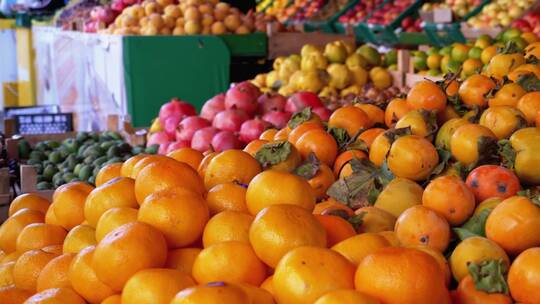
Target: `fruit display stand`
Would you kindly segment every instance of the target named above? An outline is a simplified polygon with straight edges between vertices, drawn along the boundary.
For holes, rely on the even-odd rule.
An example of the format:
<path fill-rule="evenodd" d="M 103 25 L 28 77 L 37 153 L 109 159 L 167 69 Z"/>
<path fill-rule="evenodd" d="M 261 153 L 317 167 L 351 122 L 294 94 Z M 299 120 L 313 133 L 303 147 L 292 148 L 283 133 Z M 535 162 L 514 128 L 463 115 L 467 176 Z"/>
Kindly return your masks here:
<path fill-rule="evenodd" d="M 303 23 L 303 27 L 304 31 L 309 32 L 320 31 L 328 33 L 332 33 L 336 32 L 334 25 L 338 19 L 340 17 L 346 12 L 359 2 L 361 0 L 352 0 L 354 1 L 349 1 L 349 3 L 327 20 L 323 21 L 307 20 Z M 331 4 L 326 4 L 329 5 Z"/>
<path fill-rule="evenodd" d="M 401 49 L 402 50 L 398 50 L 398 70 L 401 74 L 403 78 L 400 88 L 410 88 L 414 86 L 418 82 L 427 79 L 433 81 L 438 81 L 443 80 L 443 77 L 437 76 L 423 75 L 415 73 L 413 61 L 411 59 L 411 55 L 409 51 Z M 426 46 L 420 46 L 419 49 L 423 50 L 429 47 Z"/>

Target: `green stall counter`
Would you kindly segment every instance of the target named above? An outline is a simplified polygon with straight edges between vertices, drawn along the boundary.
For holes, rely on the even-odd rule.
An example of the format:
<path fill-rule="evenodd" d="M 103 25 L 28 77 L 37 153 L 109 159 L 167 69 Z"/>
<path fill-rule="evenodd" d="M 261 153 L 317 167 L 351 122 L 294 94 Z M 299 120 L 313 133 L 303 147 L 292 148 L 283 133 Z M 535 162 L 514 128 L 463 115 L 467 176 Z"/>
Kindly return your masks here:
<path fill-rule="evenodd" d="M 206 100 L 217 94 L 226 91 L 230 83 L 230 75 L 231 57 L 240 56 L 265 56 L 267 51 L 267 38 L 265 34 L 251 34 L 249 35 L 195 36 L 127 36 L 123 38 L 123 56 L 125 89 L 127 100 L 127 110 L 135 127 L 148 126 L 152 119 L 156 117 L 161 105 L 174 97 L 190 102 L 199 110 Z"/>

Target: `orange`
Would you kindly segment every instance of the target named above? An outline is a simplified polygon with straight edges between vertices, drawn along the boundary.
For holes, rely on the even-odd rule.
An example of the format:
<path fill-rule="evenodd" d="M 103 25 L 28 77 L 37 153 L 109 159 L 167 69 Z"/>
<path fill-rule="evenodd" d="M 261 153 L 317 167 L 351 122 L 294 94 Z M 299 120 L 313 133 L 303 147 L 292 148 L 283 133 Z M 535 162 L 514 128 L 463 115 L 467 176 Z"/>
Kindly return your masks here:
<path fill-rule="evenodd" d="M 38 277 L 37 282 L 36 288 L 38 292 L 51 288 L 70 287 L 71 284 L 68 278 L 68 273 L 70 265 L 75 255 L 71 253 L 66 253 L 52 259 L 42 270 Z"/>
<path fill-rule="evenodd" d="M 36 290 L 38 277 L 45 266 L 58 255 L 41 250 L 31 250 L 22 254 L 17 260 L 13 269 L 13 277 L 15 285 L 19 288 L 33 292 L 37 291 Z"/>
<path fill-rule="evenodd" d="M 11 261 L 9 262 L 1 263 L 0 266 L 0 288 L 8 286 L 14 284 L 13 272 L 14 264 L 15 266 L 15 261 Z"/>
<path fill-rule="evenodd" d="M 471 237 L 464 240 L 457 245 L 449 259 L 451 270 L 456 281 L 460 281 L 469 273 L 468 266 L 471 263 L 476 263 L 488 260 L 504 260 L 507 266 L 510 265 L 508 256 L 503 249 L 494 242 L 484 237 L 474 236 L 476 237 Z"/>
<path fill-rule="evenodd" d="M 372 124 L 379 124 L 383 125 L 385 123 L 384 119 L 385 113 L 382 109 L 375 105 L 366 103 L 358 103 L 354 104 L 354 106 L 359 108 L 364 111 L 364 112 L 368 117 Z"/>
<path fill-rule="evenodd" d="M 224 211 L 217 214 L 210 219 L 206 225 L 203 232 L 202 241 L 205 248 L 214 244 L 226 241 L 240 241 L 249 243 L 249 229 L 254 219 L 254 216 L 244 213 L 233 211 Z"/>
<path fill-rule="evenodd" d="M 352 290 L 340 289 L 342 290 L 337 290 L 329 292 L 325 294 L 316 301 L 315 300 L 314 304 L 380 304 L 381 302 L 371 297 L 357 291 Z"/>
<path fill-rule="evenodd" d="M 533 125 L 535 122 L 536 116 L 540 108 L 540 92 L 531 92 L 522 96 L 519 100 L 517 104 L 517 108 L 524 114 L 528 124 Z"/>
<path fill-rule="evenodd" d="M 0 262 L 2 264 L 8 263 L 10 262 L 14 262 L 19 258 L 22 253 L 17 251 L 15 251 L 11 253 L 6 255 Z"/>
<path fill-rule="evenodd" d="M 483 126 L 475 124 L 467 124 L 457 128 L 453 134 L 450 141 L 451 152 L 453 157 L 460 162 L 466 165 L 469 165 L 477 162 L 480 156 L 479 151 L 480 147 L 479 142 L 481 138 L 485 139 L 484 141 L 491 139 L 496 141 L 496 137 L 491 130 Z"/>
<path fill-rule="evenodd" d="M 326 247 L 326 236 L 325 229 L 315 217 L 308 211 L 300 207 L 293 205 L 272 205 L 262 210 L 256 217 L 251 226 L 249 234 L 251 244 L 257 255 L 261 260 L 271 267 L 275 267 L 279 261 L 286 253 L 295 248 L 301 246 L 311 246 Z"/>
<path fill-rule="evenodd" d="M 356 266 L 362 261 L 364 257 L 375 252 L 380 248 L 387 247 L 391 245 L 384 237 L 376 233 L 363 233 L 349 238 L 342 241 L 333 246 L 332 250 L 338 252 L 345 257 L 352 263 Z"/>
<path fill-rule="evenodd" d="M 153 193 L 147 197 L 141 205 L 138 215 L 138 221 L 147 223 L 160 231 L 166 239 L 169 248 L 178 248 L 187 246 L 199 239 L 209 218 L 209 214 L 208 207 L 204 199 L 198 194 L 187 189 L 180 188 L 176 188 Z"/>
<path fill-rule="evenodd" d="M 383 303 L 392 303 L 408 304 L 427 303 L 450 304 L 450 299 L 449 293 L 446 287 L 444 275 L 436 261 L 428 254 L 418 250 L 406 248 L 394 247 L 385 247 L 364 258 L 358 266 L 355 276 L 355 284 L 356 290 L 378 299 Z"/>
<path fill-rule="evenodd" d="M 338 155 L 333 165 L 333 172 L 336 177 L 338 177 L 340 172 L 347 163 L 354 158 L 358 159 L 365 158 L 367 157 L 365 153 L 363 151 L 357 150 L 347 150 Z"/>
<path fill-rule="evenodd" d="M 527 93 L 518 83 L 509 83 L 504 85 L 496 92 L 494 97 L 489 100 L 489 107 L 498 106 L 509 106 L 516 107 L 521 97 Z"/>
<path fill-rule="evenodd" d="M 268 277 L 267 277 L 264 282 L 260 285 L 260 289 L 261 288 L 269 292 L 274 298 L 275 296 L 275 292 L 273 288 L 273 275 Z"/>
<path fill-rule="evenodd" d="M 278 204 L 289 204 L 299 206 L 311 212 L 313 210 L 316 200 L 314 191 L 307 181 L 301 177 L 290 173 L 274 170 L 266 170 L 255 176 L 249 185 L 246 194 L 246 202 L 248 210 L 251 214 L 255 215 L 266 207 Z"/>
<path fill-rule="evenodd" d="M 85 182 L 71 182 L 66 184 L 62 185 L 55 190 L 52 197 L 52 201 L 54 202 L 58 195 L 62 192 L 68 189 L 81 191 L 87 193 L 85 194 L 89 194 L 95 187 Z"/>
<path fill-rule="evenodd" d="M 190 276 L 177 270 L 154 268 L 139 271 L 128 280 L 122 292 L 121 301 L 122 304 L 137 304 L 142 303 L 165 304 L 169 304 L 170 302 L 178 292 L 184 289 L 196 285 Z"/>
<path fill-rule="evenodd" d="M 73 289 L 88 301 L 92 303 L 97 303 L 114 294 L 114 291 L 109 286 L 104 283 L 96 276 L 96 272 L 92 266 L 92 261 L 95 254 L 95 246 L 90 246 L 79 252 L 73 259 L 68 272 L 68 277 Z"/>
<path fill-rule="evenodd" d="M 112 231 L 96 246 L 92 261 L 92 267 L 100 280 L 116 291 L 120 291 L 123 287 L 125 283 L 133 274 L 142 269 L 163 266 L 166 260 L 167 254 L 167 245 L 164 237 L 158 230 L 147 224 L 138 222 L 134 222 L 125 224 Z"/>
<path fill-rule="evenodd" d="M 26 208 L 20 210 L 6 220 L 0 227 L 0 249 L 2 250 L 7 254 L 14 252 L 16 249 L 16 241 L 18 236 L 25 226 L 34 223 L 42 223 L 44 220 L 44 214 L 39 211 L 31 210 Z"/>
<path fill-rule="evenodd" d="M 270 141 L 258 139 L 260 140 L 254 140 L 247 144 L 243 150 L 243 151 L 248 153 L 253 157 L 255 157 L 256 154 L 264 144 L 269 143 L 269 142 Z"/>
<path fill-rule="evenodd" d="M 55 197 L 50 207 L 54 213 L 56 224 L 61 226 L 68 230 L 80 224 L 85 220 L 84 213 L 85 201 L 89 194 L 89 192 L 80 189 L 76 184 L 72 186 L 68 185 L 61 190 L 55 193 Z"/>
<path fill-rule="evenodd" d="M 450 228 L 448 222 L 440 215 L 436 212 L 419 204 L 410 208 L 403 212 L 396 221 L 395 232 L 401 244 L 408 246 L 424 245 L 442 252 L 447 248 L 450 240 Z"/>
<path fill-rule="evenodd" d="M 243 283 L 237 284 L 237 286 L 241 288 L 247 295 L 250 299 L 251 303 L 264 304 L 275 304 L 275 302 L 271 293 L 266 290 L 262 288 L 259 288 L 249 284 Z"/>
<path fill-rule="evenodd" d="M 180 248 L 182 249 L 177 249 L 169 251 L 166 262 L 165 267 L 178 270 L 182 272 L 191 276 L 192 274 L 192 269 L 196 258 L 203 249 L 197 248 Z"/>
<path fill-rule="evenodd" d="M 84 208 L 84 215 L 90 226 L 95 227 L 103 213 L 112 208 L 117 207 L 125 207 L 138 208 L 137 201 L 135 195 L 135 182 L 133 179 L 125 177 L 121 177 L 112 180 L 93 190 L 87 198 Z"/>
<path fill-rule="evenodd" d="M 323 163 L 327 164 L 329 166 L 333 166 L 334 161 L 337 156 L 338 151 L 338 147 L 336 142 L 334 138 L 329 134 L 323 130 L 311 130 L 302 135 L 297 142 L 296 147 L 300 153 L 300 154 L 305 160 L 309 155 L 310 153 L 314 153 L 317 158 Z"/>
<path fill-rule="evenodd" d="M 235 182 L 227 182 L 229 183 L 219 184 L 213 187 L 208 191 L 206 199 L 208 204 L 209 210 L 211 215 L 213 215 L 223 211 L 229 211 L 248 212 L 246 201 L 246 197 L 247 187 L 243 185 L 239 184 Z"/>
<path fill-rule="evenodd" d="M 111 163 L 101 168 L 98 173 L 96 177 L 96 182 L 95 180 L 96 187 L 98 187 L 113 179 L 117 178 L 122 176 L 121 171 L 123 164 L 121 163 Z"/>
<path fill-rule="evenodd" d="M 50 204 L 48 200 L 36 194 L 30 193 L 26 193 L 28 194 L 23 194 L 16 197 L 11 203 L 9 207 L 8 216 L 10 217 L 18 211 L 25 208 L 41 212 L 45 215 Z"/>
<path fill-rule="evenodd" d="M 457 226 L 465 222 L 473 213 L 476 206 L 474 194 L 460 178 L 455 176 L 443 176 L 435 179 L 430 182 L 423 192 L 422 201 L 424 206 L 433 210 L 444 216 L 450 225 Z"/>
<path fill-rule="evenodd" d="M 209 163 L 204 176 L 204 183 L 207 189 L 210 189 L 216 185 L 235 181 L 242 184 L 247 184 L 261 171 L 261 167 L 257 160 L 255 160 L 252 156 L 245 152 L 240 150 L 227 150 L 216 155 Z M 240 171 L 239 168 L 243 168 Z"/>
<path fill-rule="evenodd" d="M 384 231 L 393 230 L 396 222 L 396 217 L 390 213 L 382 209 L 376 207 L 370 206 L 358 208 L 355 212 L 356 215 L 362 215 L 362 222 L 357 230 L 359 233 L 370 232 L 380 232 Z"/>
<path fill-rule="evenodd" d="M 263 282 L 266 277 L 266 266 L 257 256 L 249 243 L 237 241 L 227 241 L 214 244 L 202 250 L 195 260 L 193 267 L 193 278 L 200 284 L 204 284 L 219 281 L 225 281 L 233 283 L 248 283 L 255 286 L 259 286 Z"/>
<path fill-rule="evenodd" d="M 167 156 L 172 158 L 180 162 L 186 163 L 190 166 L 195 170 L 197 170 L 204 156 L 201 152 L 191 148 L 182 148 L 168 153 Z"/>
<path fill-rule="evenodd" d="M 139 161 L 147 156 L 149 156 L 145 154 L 139 154 L 131 157 L 122 164 L 121 171 L 121 176 L 126 177 L 131 177 L 132 172 L 133 168 L 137 163 Z"/>
<path fill-rule="evenodd" d="M 353 285 L 355 266 L 345 258 L 335 251 L 325 248 L 302 246 L 289 251 L 279 262 L 274 273 L 273 282 L 275 293 L 275 297 L 278 303 L 295 303 L 299 304 L 315 302 L 321 296 L 331 291 L 342 289 L 353 289 Z"/>
<path fill-rule="evenodd" d="M 211 304 L 221 304 L 225 303 L 244 304 L 248 304 L 252 303 L 248 296 L 241 287 L 231 284 L 223 282 L 216 282 L 205 285 L 201 285 L 185 289 L 179 292 L 169 304 L 194 304 L 198 303 Z"/>
<path fill-rule="evenodd" d="M 326 200 L 316 204 L 314 210 L 313 209 L 313 214 L 327 214 L 342 213 L 342 212 L 348 216 L 352 216 L 354 215 L 354 211 L 350 208 L 344 204 L 339 202 L 332 198 L 330 198 Z"/>
<path fill-rule="evenodd" d="M 277 132 L 278 133 L 275 133 L 273 140 L 270 141 L 282 141 L 287 140 L 291 130 L 289 127 L 285 127 Z"/>
<path fill-rule="evenodd" d="M 394 231 L 380 231 L 382 232 L 377 232 L 377 234 L 384 237 L 390 244 L 392 246 L 398 247 L 402 245 L 401 244 Z"/>
<path fill-rule="evenodd" d="M 353 227 L 349 222 L 342 218 L 338 216 L 330 215 L 315 215 L 316 219 L 322 224 L 325 229 L 327 238 L 327 246 L 331 247 L 332 246 L 357 234 Z"/>
<path fill-rule="evenodd" d="M 393 127 L 396 122 L 400 119 L 407 113 L 413 109 L 409 103 L 405 99 L 401 98 L 395 98 L 389 103 L 386 109 L 385 114 L 385 122 L 386 126 L 390 128 Z"/>
<path fill-rule="evenodd" d="M 63 246 L 63 253 L 77 253 L 86 247 L 96 245 L 95 229 L 90 226 L 86 225 L 80 225 L 73 228 L 67 235 L 64 241 Z"/>
<path fill-rule="evenodd" d="M 445 92 L 435 83 L 431 81 L 427 80 L 423 80 L 416 83 L 410 90 L 407 95 L 407 102 L 412 109 L 420 109 L 436 111 L 442 111 L 446 108 L 447 98 Z"/>
<path fill-rule="evenodd" d="M 534 232 L 540 231 L 540 208 L 529 199 L 521 196 L 516 196 L 506 199 L 495 207 L 489 215 L 485 225 L 486 237 L 498 243 L 510 256 L 516 256 L 526 249 L 540 246 L 540 234 Z"/>
<path fill-rule="evenodd" d="M 52 245 L 61 245 L 66 237 L 67 232 L 63 228 L 59 226 L 41 223 L 35 223 L 27 226 L 22 230 L 17 238 L 16 245 L 17 250 L 22 252 L 35 249 L 40 249 L 47 246 Z"/>
<path fill-rule="evenodd" d="M 58 225 L 60 224 L 56 217 L 54 210 L 55 209 L 50 207 L 47 211 L 45 215 L 45 223 L 54 225 Z"/>
<path fill-rule="evenodd" d="M 62 245 L 50 245 L 43 247 L 41 250 L 48 253 L 52 253 L 56 255 L 60 255 L 63 253 L 62 250 Z"/>
<path fill-rule="evenodd" d="M 398 217 L 402 212 L 411 207 L 422 203 L 423 188 L 415 182 L 408 179 L 396 177 L 385 186 L 382 192 L 378 196 L 374 206 L 390 213 L 396 217 Z M 395 198 L 399 197 L 399 199 Z"/>
<path fill-rule="evenodd" d="M 95 240 L 100 241 L 110 232 L 120 226 L 124 224 L 137 221 L 138 211 L 137 209 L 126 207 L 116 207 L 106 210 L 102 215 L 97 223 L 95 231 Z"/>
<path fill-rule="evenodd" d="M 370 120 L 369 115 L 360 108 L 352 105 L 348 106 L 341 107 L 334 111 L 330 117 L 328 123 L 328 128 L 342 128 L 346 130 L 350 137 L 353 137 L 356 133 L 362 129 L 366 129 L 370 127 L 375 123 Z"/>
<path fill-rule="evenodd" d="M 121 295 L 111 295 L 102 301 L 101 304 L 121 304 Z"/>
<path fill-rule="evenodd" d="M 56 288 L 48 289 L 34 295 L 26 300 L 25 304 L 84 304 L 86 303 L 83 298 L 79 296 L 76 292 L 69 288 L 63 287 L 65 288 Z"/>
<path fill-rule="evenodd" d="M 162 155 L 148 155 L 138 161 L 137 162 L 133 167 L 131 171 L 131 175 L 129 177 L 133 179 L 136 179 L 141 171 L 149 165 L 152 164 L 160 162 L 170 162 L 174 163 L 176 161 L 175 160 L 169 157 Z"/>
<path fill-rule="evenodd" d="M 318 129 L 319 130 L 324 130 L 322 124 L 318 122 L 304 122 L 296 127 L 289 133 L 288 138 L 287 140 L 291 143 L 296 146 L 297 143 L 301 136 L 302 136 L 309 131 Z"/>
<path fill-rule="evenodd" d="M 422 251 L 428 254 L 435 259 L 444 275 L 445 279 L 445 282 L 447 286 L 450 284 L 452 277 L 451 271 L 449 265 L 449 263 L 445 256 L 440 252 L 432 248 L 427 246 L 420 245 L 418 246 L 413 246 L 409 247 L 411 248 Z"/>
<path fill-rule="evenodd" d="M 184 163 L 173 161 L 169 161 L 165 162 L 157 162 L 149 165 L 142 170 L 140 172 L 135 182 L 135 195 L 138 203 L 142 204 L 147 197 L 156 192 L 164 190 L 178 187 L 193 191 L 202 195 L 205 191 L 204 185 L 201 178 L 198 175 L 196 171 Z"/>
<path fill-rule="evenodd" d="M 269 142 L 273 141 L 273 139 L 275 135 L 278 131 L 278 130 L 274 128 L 271 128 L 266 130 L 260 135 L 259 139 L 268 141 Z"/>
<path fill-rule="evenodd" d="M 334 174 L 329 166 L 325 164 L 320 164 L 319 169 L 316 174 L 312 178 L 307 181 L 313 189 L 315 193 L 317 199 L 323 199 L 327 197 L 326 193 L 330 186 L 335 182 L 335 178 Z"/>
<path fill-rule="evenodd" d="M 219 154 L 216 152 L 211 152 L 207 154 L 206 153 L 197 170 L 197 171 L 200 177 L 204 179 L 205 173 L 208 166 L 208 165 L 213 158 Z"/>
<path fill-rule="evenodd" d="M 496 85 L 494 81 L 488 77 L 480 74 L 476 74 L 467 78 L 461 85 L 458 92 L 461 99 L 464 104 L 471 107 L 474 106 L 485 107 L 489 103 L 486 96 L 488 92 L 496 87 Z"/>
<path fill-rule="evenodd" d="M 0 303 L 5 304 L 23 304 L 32 294 L 31 292 L 15 287 L 15 285 L 8 285 L 10 286 L 0 287 Z"/>
<path fill-rule="evenodd" d="M 415 135 L 408 135 L 399 138 L 393 142 L 387 157 L 388 167 L 395 176 L 403 178 L 407 178 L 416 181 L 424 180 L 429 176 L 439 161 L 439 157 L 437 151 L 430 141 L 429 141 L 423 137 Z"/>
<path fill-rule="evenodd" d="M 367 148 L 370 148 L 373 142 L 377 136 L 385 131 L 385 129 L 379 128 L 371 128 L 361 133 L 358 139 L 363 141 L 366 144 Z"/>
<path fill-rule="evenodd" d="M 538 292 L 538 287 L 540 283 L 540 247 L 524 250 L 514 261 L 509 269 L 508 278 L 508 283 L 512 297 L 518 302 L 527 303 L 540 303 L 540 295 Z"/>
<path fill-rule="evenodd" d="M 480 290 L 476 289 L 475 283 L 473 279 L 469 274 L 464 279 L 460 281 L 458 288 L 456 290 L 456 294 L 455 296 L 459 302 L 463 304 L 509 304 L 513 303 L 511 297 L 504 294 L 498 293 L 490 293 Z"/>

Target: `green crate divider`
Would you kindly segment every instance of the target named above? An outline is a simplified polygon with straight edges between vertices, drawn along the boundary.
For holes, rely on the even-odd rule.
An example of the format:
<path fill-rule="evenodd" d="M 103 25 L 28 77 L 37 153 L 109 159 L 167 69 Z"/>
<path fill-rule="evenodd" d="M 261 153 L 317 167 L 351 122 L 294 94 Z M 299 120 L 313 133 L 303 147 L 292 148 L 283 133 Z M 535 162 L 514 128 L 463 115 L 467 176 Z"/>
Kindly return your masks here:
<path fill-rule="evenodd" d="M 246 56 L 257 57 L 265 57 L 267 54 L 267 35 L 264 33 L 255 33 L 251 34 L 239 35 L 230 34 L 222 35 L 218 36 L 224 41 L 233 57 L 242 57 Z"/>
<path fill-rule="evenodd" d="M 425 32 L 402 32 L 397 35 L 398 37 L 398 44 L 403 45 L 426 45 L 431 43 L 432 42 Z"/>
<path fill-rule="evenodd" d="M 311 21 L 309 20 L 304 23 L 304 31 L 309 32 L 320 31 L 328 33 L 333 33 L 337 32 L 334 26 L 335 22 L 344 14 L 359 2 L 361 0 L 352 0 L 342 9 L 326 21 Z"/>

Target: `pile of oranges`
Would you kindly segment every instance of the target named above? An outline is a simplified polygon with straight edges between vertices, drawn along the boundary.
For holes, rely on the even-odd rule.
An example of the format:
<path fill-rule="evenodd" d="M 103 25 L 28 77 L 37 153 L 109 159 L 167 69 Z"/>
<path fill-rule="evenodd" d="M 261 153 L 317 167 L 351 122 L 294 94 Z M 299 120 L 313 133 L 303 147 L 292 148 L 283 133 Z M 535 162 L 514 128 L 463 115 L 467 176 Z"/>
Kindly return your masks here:
<path fill-rule="evenodd" d="M 77 181 L 57 188 L 51 203 L 35 194 L 20 195 L 11 204 L 8 218 L 0 227 L 0 304 L 71 303 L 131 304 L 238 303 L 330 304 L 369 303 L 400 304 L 457 303 L 461 304 L 540 303 L 540 207 L 537 187 L 540 183 L 540 94 L 533 66 L 509 82 L 475 74 L 462 82 L 450 78 L 440 85 L 426 80 L 415 85 L 406 97 L 393 99 L 385 110 L 371 104 L 357 104 L 337 109 L 326 123 L 307 109 L 281 130 L 269 129 L 243 149 L 201 153 L 188 147 L 163 155 L 141 155 L 102 168 L 96 179 L 96 187 Z"/>

